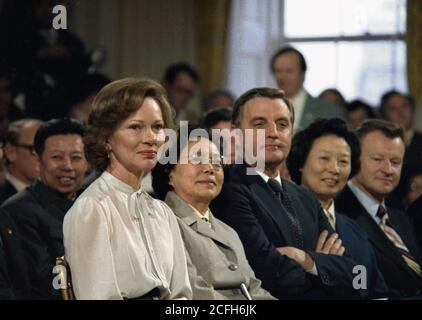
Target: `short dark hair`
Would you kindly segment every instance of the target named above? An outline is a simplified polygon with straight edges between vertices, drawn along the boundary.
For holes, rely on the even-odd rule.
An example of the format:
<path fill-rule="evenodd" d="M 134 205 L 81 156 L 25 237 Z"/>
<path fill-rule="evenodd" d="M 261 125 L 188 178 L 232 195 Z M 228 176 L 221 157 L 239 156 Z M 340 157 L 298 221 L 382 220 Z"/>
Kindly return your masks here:
<path fill-rule="evenodd" d="M 162 165 L 159 160 L 157 164 L 151 172 L 152 178 L 152 185 L 154 192 L 155 197 L 163 201 L 169 191 L 173 190 L 173 187 L 169 185 L 170 178 L 169 175 L 176 165 L 176 163 L 169 161 Z M 177 139 L 170 145 L 166 152 L 164 156 L 167 157 L 175 152 L 177 157 L 177 161 L 179 161 L 182 152 L 188 143 L 189 141 L 189 137 L 192 131 L 200 128 L 196 126 L 189 125 L 187 129 L 187 136 L 181 134 L 183 127 L 180 128 L 177 133 Z M 200 138 L 205 138 L 209 139 L 208 132 L 201 130 L 194 136 Z"/>
<path fill-rule="evenodd" d="M 387 118 L 386 111 L 386 105 L 389 99 L 394 96 L 399 95 L 397 96 L 402 96 L 408 103 L 412 110 L 413 113 L 415 109 L 415 102 L 413 98 L 411 96 L 403 94 L 396 90 L 391 90 L 384 93 L 381 98 L 379 111 L 382 118 L 388 120 Z"/>
<path fill-rule="evenodd" d="M 243 114 L 243 109 L 245 104 L 250 100 L 260 97 L 268 98 L 273 99 L 281 99 L 287 106 L 290 112 L 292 125 L 293 127 L 294 121 L 294 109 L 292 104 L 283 90 L 276 88 L 260 87 L 262 88 L 254 88 L 247 91 L 238 98 L 235 102 L 233 109 L 232 120 L 232 124 L 239 128 L 241 118 Z"/>
<path fill-rule="evenodd" d="M 163 83 L 170 84 L 174 82 L 176 78 L 179 73 L 183 72 L 187 74 L 193 79 L 195 83 L 199 83 L 199 77 L 198 73 L 194 67 L 189 64 L 184 62 L 179 62 L 181 63 L 177 63 L 169 65 L 164 72 Z"/>
<path fill-rule="evenodd" d="M 360 146 L 358 138 L 352 131 L 348 130 L 346 122 L 337 118 L 330 119 L 319 119 L 310 124 L 307 128 L 295 134 L 293 138 L 290 152 L 287 159 L 287 166 L 291 177 L 294 182 L 301 185 L 302 174 L 301 170 L 305 164 L 314 143 L 318 138 L 329 135 L 334 135 L 340 138 L 343 138 L 349 146 L 351 151 L 351 170 L 350 177 L 352 177 L 360 170 Z"/>
<path fill-rule="evenodd" d="M 232 108 L 217 108 L 211 110 L 204 114 L 203 118 L 201 122 L 201 127 L 206 128 L 204 129 L 209 129 L 213 127 L 222 121 L 231 122 L 232 116 Z"/>
<path fill-rule="evenodd" d="M 403 128 L 399 125 L 385 120 L 379 119 L 368 119 L 363 122 L 361 126 L 357 129 L 356 133 L 361 143 L 365 136 L 366 136 L 370 133 L 377 131 L 381 133 L 386 137 L 390 139 L 399 138 L 404 142 L 404 132 Z"/>
<path fill-rule="evenodd" d="M 40 158 L 45 148 L 45 142 L 49 137 L 59 135 L 78 135 L 82 138 L 84 134 L 84 128 L 82 124 L 78 121 L 74 119 L 66 118 L 62 118 L 58 119 L 53 119 L 41 125 L 36 134 L 34 138 L 34 147 L 35 151 Z"/>
<path fill-rule="evenodd" d="M 323 99 L 323 96 L 328 93 L 330 93 L 334 94 L 338 97 L 341 102 L 342 106 L 344 106 L 345 107 L 347 103 L 346 100 L 339 90 L 335 88 L 327 88 L 320 93 L 318 97 L 319 99 Z"/>
<path fill-rule="evenodd" d="M 370 119 L 375 118 L 375 113 L 370 105 L 361 100 L 357 99 L 356 99 L 347 104 L 346 105 L 346 109 L 348 113 L 356 110 L 361 109 L 365 110 L 365 111 Z"/>
<path fill-rule="evenodd" d="M 287 53 L 294 53 L 298 56 L 300 68 L 304 73 L 307 71 L 307 64 L 305 59 L 302 53 L 298 50 L 290 46 L 286 46 L 277 50 L 272 57 L 270 61 L 270 69 L 274 74 L 274 64 L 276 59 L 281 56 Z"/>
<path fill-rule="evenodd" d="M 217 88 L 207 93 L 203 99 L 202 104 L 204 110 L 209 110 L 214 107 L 213 103 L 214 99 L 221 96 L 226 97 L 234 101 L 235 101 L 235 97 L 229 90 L 222 88 Z M 225 106 L 228 107 L 233 107 L 231 106 Z"/>

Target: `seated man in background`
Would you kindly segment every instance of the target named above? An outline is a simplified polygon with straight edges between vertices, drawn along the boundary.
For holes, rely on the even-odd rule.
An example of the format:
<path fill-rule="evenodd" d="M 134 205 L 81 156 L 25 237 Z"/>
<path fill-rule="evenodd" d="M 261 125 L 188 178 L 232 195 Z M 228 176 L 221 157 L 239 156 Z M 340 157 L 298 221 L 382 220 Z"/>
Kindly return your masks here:
<path fill-rule="evenodd" d="M 337 209 L 356 221 L 366 232 L 370 242 L 375 250 L 379 267 L 389 288 L 396 290 L 403 296 L 413 296 L 421 294 L 422 286 L 422 281 L 420 249 L 417 244 L 414 229 L 405 213 L 386 205 L 385 199 L 399 183 L 405 148 L 403 137 L 403 131 L 401 127 L 392 123 L 378 119 L 366 120 L 357 131 L 361 146 L 360 170 L 347 184 L 345 188 L 336 198 Z"/>
<path fill-rule="evenodd" d="M 36 119 L 22 119 L 9 124 L 5 140 L 4 153 L 6 169 L 5 180 L 0 183 L 0 205 L 11 196 L 29 186 L 38 176 L 39 172 L 38 165 L 34 151 L 34 137 L 42 122 Z"/>
<path fill-rule="evenodd" d="M 386 120 L 401 126 L 404 131 L 405 154 L 403 162 L 402 175 L 406 177 L 413 175 L 414 168 L 422 167 L 422 134 L 414 129 L 415 107 L 415 102 L 413 98 L 393 90 L 384 94 L 381 99 L 380 112 L 382 117 Z M 404 178 L 402 179 L 399 185 L 389 197 L 387 203 L 404 211 L 404 207 L 401 202 L 401 201 L 405 195 L 406 187 Z"/>
<path fill-rule="evenodd" d="M 347 120 L 349 125 L 351 129 L 355 130 L 360 127 L 364 120 L 375 118 L 375 114 L 372 107 L 363 101 L 358 99 L 352 101 L 346 105 L 347 115 Z"/>
<path fill-rule="evenodd" d="M 418 240 L 419 247 L 422 248 L 422 195 L 410 204 L 406 211 L 407 214 L 409 218 L 410 218 L 415 229 Z"/>
<path fill-rule="evenodd" d="M 197 121 L 197 115 L 189 108 L 197 92 L 199 84 L 199 76 L 197 71 L 194 67 L 187 63 L 182 62 L 169 65 L 166 69 L 163 78 L 162 84 L 166 89 L 170 105 L 175 109 L 176 117 L 174 122 L 177 128 L 180 121 L 186 120 L 190 122 L 193 120 Z"/>
<path fill-rule="evenodd" d="M 209 111 L 216 108 L 232 108 L 234 104 L 235 100 L 235 98 L 233 94 L 228 90 L 223 88 L 217 88 L 207 93 L 203 99 L 203 107 L 204 111 Z"/>
<path fill-rule="evenodd" d="M 83 131 L 83 126 L 74 120 L 66 119 L 53 119 L 42 125 L 35 136 L 34 145 L 40 170 L 40 179 L 35 181 L 31 186 L 8 199 L 2 206 L 3 210 L 10 214 L 21 234 L 23 246 L 27 258 L 31 288 L 31 299 L 49 299 L 57 295 L 52 286 L 54 276 L 52 272 L 56 257 L 64 255 L 62 225 L 65 214 L 72 205 L 75 199 L 75 192 L 84 178 L 87 167 L 87 162 L 84 155 L 84 146 L 82 141 Z"/>

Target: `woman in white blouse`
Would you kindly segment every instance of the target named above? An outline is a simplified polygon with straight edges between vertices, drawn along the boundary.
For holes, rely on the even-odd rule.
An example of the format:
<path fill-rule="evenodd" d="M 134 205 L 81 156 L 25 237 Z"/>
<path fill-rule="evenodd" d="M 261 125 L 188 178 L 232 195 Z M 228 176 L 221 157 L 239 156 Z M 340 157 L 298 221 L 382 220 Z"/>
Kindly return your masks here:
<path fill-rule="evenodd" d="M 64 222 L 64 237 L 65 253 L 71 269 L 76 299 L 189 299 L 192 295 L 187 272 L 186 259 L 183 244 L 177 222 L 172 212 L 163 202 L 154 199 L 141 189 L 142 178 L 156 165 L 158 149 L 164 141 L 164 128 L 171 126 L 171 111 L 163 88 L 152 80 L 129 78 L 116 81 L 104 87 L 98 94 L 93 103 L 93 109 L 89 117 L 87 130 L 84 140 L 87 159 L 96 170 L 103 173 L 80 196 L 66 215 Z"/>

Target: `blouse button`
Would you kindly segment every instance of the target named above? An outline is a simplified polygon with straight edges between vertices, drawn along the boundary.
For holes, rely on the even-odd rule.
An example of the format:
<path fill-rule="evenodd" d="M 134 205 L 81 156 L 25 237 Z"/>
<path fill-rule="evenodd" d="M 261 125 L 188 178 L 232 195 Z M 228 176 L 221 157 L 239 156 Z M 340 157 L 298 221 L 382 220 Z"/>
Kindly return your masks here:
<path fill-rule="evenodd" d="M 228 268 L 232 271 L 234 271 L 238 269 L 238 266 L 234 264 L 231 264 L 231 266 L 230 264 Z"/>

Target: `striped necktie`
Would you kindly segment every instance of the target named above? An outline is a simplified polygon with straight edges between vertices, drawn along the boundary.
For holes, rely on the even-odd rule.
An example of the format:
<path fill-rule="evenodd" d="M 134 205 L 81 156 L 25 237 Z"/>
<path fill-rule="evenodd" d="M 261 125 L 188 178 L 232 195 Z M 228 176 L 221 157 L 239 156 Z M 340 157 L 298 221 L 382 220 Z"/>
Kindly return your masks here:
<path fill-rule="evenodd" d="M 422 276 L 421 269 L 420 265 L 416 261 L 414 257 L 410 254 L 409 250 L 404 243 L 400 236 L 393 228 L 389 220 L 388 214 L 386 210 L 383 205 L 380 205 L 377 212 L 377 217 L 381 218 L 379 225 L 382 230 L 389 240 L 393 242 L 393 243 L 398 249 L 402 257 L 408 266 L 416 273 L 420 276 Z"/>
<path fill-rule="evenodd" d="M 281 203 L 287 213 L 288 221 L 289 219 L 291 229 L 293 233 L 293 237 L 295 245 L 298 248 L 303 249 L 304 244 L 303 243 L 303 233 L 302 228 L 298 219 L 292 202 L 287 192 L 282 188 L 280 184 L 276 179 L 271 178 L 268 180 L 268 184 L 273 191 L 275 195 Z"/>

